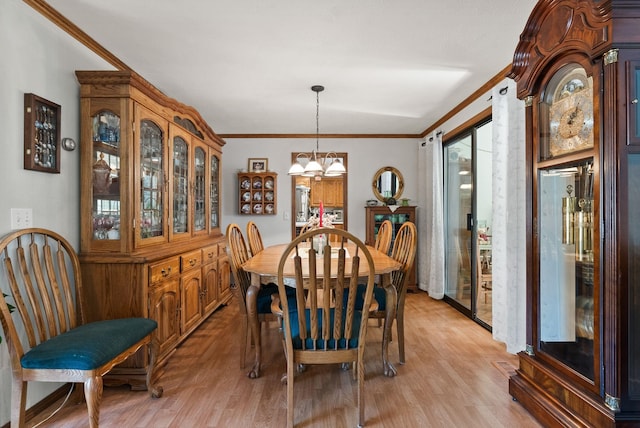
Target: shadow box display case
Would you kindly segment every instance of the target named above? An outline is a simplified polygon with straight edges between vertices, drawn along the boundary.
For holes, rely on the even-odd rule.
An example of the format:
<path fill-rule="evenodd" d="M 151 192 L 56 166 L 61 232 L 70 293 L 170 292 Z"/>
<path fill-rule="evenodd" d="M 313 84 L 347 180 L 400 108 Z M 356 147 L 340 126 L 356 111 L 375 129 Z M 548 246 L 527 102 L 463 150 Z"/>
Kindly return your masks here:
<path fill-rule="evenodd" d="M 244 215 L 275 215 L 277 211 L 277 173 L 271 172 L 243 172 L 237 174 L 238 184 L 238 213 Z"/>

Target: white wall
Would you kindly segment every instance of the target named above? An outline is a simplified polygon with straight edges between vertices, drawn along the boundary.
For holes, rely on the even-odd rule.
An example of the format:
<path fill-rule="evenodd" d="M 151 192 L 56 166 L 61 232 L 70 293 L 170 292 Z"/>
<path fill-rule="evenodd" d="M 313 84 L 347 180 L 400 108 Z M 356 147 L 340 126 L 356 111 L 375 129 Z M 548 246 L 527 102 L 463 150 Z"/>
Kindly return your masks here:
<path fill-rule="evenodd" d="M 23 169 L 23 126 L 24 93 L 33 93 L 62 106 L 61 135 L 79 141 L 79 87 L 74 74 L 75 69 L 107 69 L 111 67 L 56 27 L 20 0 L 1 0 L 0 5 L 0 112 L 1 119 L 0 134 L 0 237 L 10 231 L 10 208 L 32 208 L 34 226 L 48 228 L 61 232 L 77 249 L 79 244 L 79 151 L 68 152 L 63 150 L 61 154 L 61 174 L 37 172 Z M 10 421 L 10 374 L 8 354 L 4 339 L 0 347 L 0 426 Z M 59 384 L 34 383 L 29 385 L 28 406 L 35 403 L 58 388 Z M 0 283 L 0 288 L 7 286 Z"/>
<path fill-rule="evenodd" d="M 286 174 L 291 164 L 291 152 L 310 151 L 315 147 L 315 139 L 226 139 L 227 143 L 223 148 L 223 214 L 222 223 L 223 231 L 229 223 L 238 223 L 243 229 L 250 219 L 260 227 L 266 245 L 289 241 L 291 237 L 291 218 L 285 220 L 285 213 L 291 216 L 291 177 Z M 405 182 L 405 186 L 402 197 L 410 198 L 412 204 L 416 204 L 418 197 L 417 189 L 418 145 L 415 139 L 320 139 L 319 147 L 321 151 L 348 152 L 348 231 L 365 240 L 365 213 L 364 209 L 366 200 L 374 198 L 371 186 L 375 174 L 378 169 L 385 166 L 395 166 L 402 174 Z M 268 158 L 269 169 L 278 173 L 277 215 L 238 215 L 238 195 L 237 172 L 242 169 L 247 169 L 247 158 Z"/>
<path fill-rule="evenodd" d="M 51 174 L 23 169 L 23 98 L 25 93 L 34 93 L 62 106 L 61 135 L 79 141 L 79 86 L 74 74 L 75 70 L 108 70 L 112 67 L 51 23 L 20 0 L 1 0 L 0 8 L 0 113 L 3 120 L 0 129 L 0 237 L 10 231 L 10 208 L 32 208 L 34 226 L 52 229 L 62 234 L 78 249 L 79 243 L 79 150 L 61 153 L 61 174 Z M 291 210 L 291 196 L 290 179 L 286 173 L 290 164 L 290 152 L 312 150 L 316 141 L 287 139 L 280 140 L 249 139 L 245 140 L 229 140 L 223 150 L 223 228 L 232 221 L 244 225 L 251 218 L 262 228 L 266 245 L 290 239 L 290 222 L 283 219 L 283 213 Z M 405 196 L 417 200 L 417 148 L 414 140 L 390 139 L 337 139 L 320 141 L 322 150 L 344 151 L 349 153 L 349 229 L 364 239 L 364 206 L 366 200 L 372 198 L 371 183 L 376 169 L 387 165 L 397 167 L 405 177 Z M 279 172 L 278 189 L 278 216 L 237 216 L 236 171 L 247 167 L 248 157 L 268 157 L 270 169 Z M 10 371 L 6 342 L 0 343 L 0 426 L 10 421 Z M 29 385 L 28 407 L 38 402 L 60 386 L 59 384 L 33 383 Z"/>

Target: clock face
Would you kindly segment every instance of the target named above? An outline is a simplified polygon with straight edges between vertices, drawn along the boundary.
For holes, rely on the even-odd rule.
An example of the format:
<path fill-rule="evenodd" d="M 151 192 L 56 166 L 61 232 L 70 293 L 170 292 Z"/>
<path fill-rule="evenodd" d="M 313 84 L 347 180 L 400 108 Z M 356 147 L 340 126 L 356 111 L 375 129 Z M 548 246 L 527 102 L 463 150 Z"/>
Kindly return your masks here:
<path fill-rule="evenodd" d="M 551 88 L 553 96 L 549 106 L 549 118 L 548 122 L 549 138 L 549 154 L 553 157 L 593 147 L 593 127 L 594 123 L 593 112 L 593 101 L 592 78 L 587 78 L 586 74 L 582 68 L 577 68 L 561 77 L 555 88 Z"/>

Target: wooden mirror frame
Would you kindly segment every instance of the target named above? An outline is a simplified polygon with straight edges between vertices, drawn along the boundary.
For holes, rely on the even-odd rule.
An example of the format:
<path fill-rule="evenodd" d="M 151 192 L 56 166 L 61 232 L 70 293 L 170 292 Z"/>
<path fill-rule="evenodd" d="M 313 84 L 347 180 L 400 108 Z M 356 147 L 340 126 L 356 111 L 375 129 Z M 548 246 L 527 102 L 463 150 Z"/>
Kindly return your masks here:
<path fill-rule="evenodd" d="M 403 192 L 404 186 L 404 182 L 403 177 L 399 170 L 395 168 L 390 166 L 386 166 L 378 170 L 374 176 L 372 184 L 372 189 L 375 197 L 380 201 L 385 202 L 386 199 L 381 192 L 381 189 L 378 188 L 378 182 L 382 176 L 385 172 L 389 172 L 395 175 L 398 182 L 398 186 L 395 194 L 390 196 L 396 200 L 399 199 Z"/>

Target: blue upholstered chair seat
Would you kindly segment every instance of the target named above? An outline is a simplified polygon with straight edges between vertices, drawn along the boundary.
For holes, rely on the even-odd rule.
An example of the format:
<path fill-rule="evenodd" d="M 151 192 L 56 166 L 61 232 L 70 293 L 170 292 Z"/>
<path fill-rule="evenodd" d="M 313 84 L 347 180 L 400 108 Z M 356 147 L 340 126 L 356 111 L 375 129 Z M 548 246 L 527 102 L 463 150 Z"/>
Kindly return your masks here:
<path fill-rule="evenodd" d="M 376 285 L 373 289 L 373 299 L 377 302 L 378 306 L 378 311 L 386 311 L 386 293 L 384 288 Z M 357 288 L 355 307 L 358 310 L 362 310 L 364 302 L 364 294 L 366 291 L 366 285 L 360 283 Z M 345 302 L 348 300 L 349 291 L 347 288 L 344 295 Z"/>
<path fill-rule="evenodd" d="M 347 346 L 347 339 L 339 339 L 337 349 L 349 349 L 358 347 L 358 342 L 361 320 L 361 310 L 356 310 L 353 321 L 352 334 Z M 293 349 L 302 349 L 302 340 L 300 336 L 298 318 L 299 314 L 297 310 L 289 310 L 292 333 Z M 309 326 L 311 325 L 309 309 L 305 309 L 306 324 L 308 328 L 307 336 L 311 336 Z M 335 311 L 332 307 L 330 311 L 330 329 L 333 331 L 335 319 L 334 320 Z M 313 349 L 314 345 L 314 340 L 308 337 L 305 341 L 305 349 Z M 316 342 L 316 349 L 325 349 L 325 339 L 318 339 Z M 329 339 L 327 349 L 335 349 L 335 339 Z M 318 308 L 318 324 L 322 326 L 322 311 Z M 343 329 L 345 315 L 343 313 Z"/>
<path fill-rule="evenodd" d="M 274 294 L 278 295 L 278 289 L 277 284 L 273 283 L 262 285 L 259 291 L 257 301 L 257 313 L 262 314 L 272 313 L 271 306 L 271 296 Z M 295 302 L 295 288 L 288 288 L 286 290 L 290 306 L 292 301 Z"/>
<path fill-rule="evenodd" d="M 45 341 L 28 351 L 21 359 L 21 366 L 26 369 L 60 369 L 91 370 L 103 366 L 125 350 L 132 346 L 157 328 L 156 321 L 145 318 L 126 318 L 103 321 L 99 321 L 83 325 Z"/>

